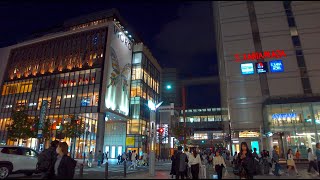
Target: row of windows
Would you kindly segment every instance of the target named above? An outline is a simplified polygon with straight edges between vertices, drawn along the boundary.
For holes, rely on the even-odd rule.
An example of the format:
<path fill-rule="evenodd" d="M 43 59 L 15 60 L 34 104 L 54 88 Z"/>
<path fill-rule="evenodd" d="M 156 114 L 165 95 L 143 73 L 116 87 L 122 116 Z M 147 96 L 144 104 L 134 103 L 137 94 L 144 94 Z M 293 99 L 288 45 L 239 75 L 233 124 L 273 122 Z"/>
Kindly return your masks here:
<path fill-rule="evenodd" d="M 186 117 L 186 122 L 194 123 L 201 122 L 210 122 L 223 121 L 227 121 L 228 119 L 227 120 L 227 115 L 210 115 L 206 116 L 194 116 Z M 184 122 L 184 121 L 183 117 L 180 117 L 180 122 Z"/>
<path fill-rule="evenodd" d="M 55 89 L 40 90 L 43 82 L 51 82 L 50 79 L 57 79 L 57 82 L 59 82 L 60 78 L 66 78 L 74 76 L 76 72 L 72 72 L 68 74 L 64 74 L 64 77 L 60 75 L 53 76 L 41 77 L 37 79 L 30 79 L 33 83 L 32 91 L 30 93 L 26 93 L 12 94 L 0 97 L 1 112 L 11 112 L 12 108 L 19 109 L 23 107 L 27 110 L 39 110 L 43 101 L 46 100 L 48 101 L 48 109 L 61 108 L 75 107 L 98 106 L 99 104 L 99 96 L 100 84 L 94 83 L 96 84 L 83 85 L 76 87 L 67 87 Z M 96 71 L 92 69 L 84 74 L 92 74 Z M 45 85 L 46 83 L 44 83 L 44 87 L 51 85 Z M 15 85 L 15 82 L 11 83 Z M 78 72 L 80 76 L 81 73 Z"/>
<path fill-rule="evenodd" d="M 135 65 L 141 67 L 144 71 L 158 82 L 160 81 L 160 73 L 152 63 L 143 53 L 139 52 L 138 53 L 134 53 L 133 58 L 133 65 Z"/>
<path fill-rule="evenodd" d="M 51 90 L 61 88 L 79 86 L 93 84 L 99 84 L 100 82 L 100 78 L 101 70 L 100 68 L 98 69 L 92 69 L 83 71 L 79 71 L 67 73 L 48 76 L 41 77 L 37 78 L 34 78 L 30 80 L 23 80 L 10 82 L 6 82 L 3 87 L 2 90 L 2 95 L 31 92 L 46 90 Z"/>
<path fill-rule="evenodd" d="M 159 93 L 159 81 L 158 81 L 154 78 L 150 76 L 147 72 L 140 67 L 140 65 L 134 65 L 132 69 L 132 80 L 142 80 L 150 87 L 158 93 Z"/>

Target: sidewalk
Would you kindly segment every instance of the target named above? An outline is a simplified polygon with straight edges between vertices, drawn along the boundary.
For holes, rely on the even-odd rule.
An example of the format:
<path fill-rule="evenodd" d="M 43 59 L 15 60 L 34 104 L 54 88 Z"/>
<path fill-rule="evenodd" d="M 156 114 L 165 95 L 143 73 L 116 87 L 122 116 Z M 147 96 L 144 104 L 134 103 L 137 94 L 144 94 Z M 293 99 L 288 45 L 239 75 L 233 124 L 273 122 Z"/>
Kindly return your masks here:
<path fill-rule="evenodd" d="M 129 174 L 124 178 L 123 176 L 113 177 L 111 178 L 113 179 L 171 179 L 170 172 L 168 171 L 156 171 L 156 172 L 155 176 L 151 176 L 150 177 L 149 172 L 142 172 Z"/>

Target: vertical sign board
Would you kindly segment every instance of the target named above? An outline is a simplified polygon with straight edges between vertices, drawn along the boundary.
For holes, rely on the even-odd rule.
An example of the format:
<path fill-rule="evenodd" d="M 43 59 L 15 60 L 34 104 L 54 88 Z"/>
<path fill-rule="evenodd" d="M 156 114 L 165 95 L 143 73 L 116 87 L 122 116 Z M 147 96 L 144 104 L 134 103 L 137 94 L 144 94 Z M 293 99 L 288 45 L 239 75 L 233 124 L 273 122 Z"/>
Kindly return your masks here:
<path fill-rule="evenodd" d="M 43 125 L 45 120 L 47 107 L 48 107 L 48 102 L 47 100 L 43 100 L 41 105 L 40 112 L 39 122 L 38 131 L 38 138 L 42 138 L 43 136 L 42 129 L 43 131 Z"/>

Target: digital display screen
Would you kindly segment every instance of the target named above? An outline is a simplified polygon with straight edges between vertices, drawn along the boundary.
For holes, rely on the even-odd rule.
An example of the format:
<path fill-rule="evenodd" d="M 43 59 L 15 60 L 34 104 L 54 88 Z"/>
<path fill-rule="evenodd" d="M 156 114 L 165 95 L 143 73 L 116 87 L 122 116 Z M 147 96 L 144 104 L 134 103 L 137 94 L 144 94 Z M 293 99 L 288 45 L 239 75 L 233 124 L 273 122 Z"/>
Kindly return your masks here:
<path fill-rule="evenodd" d="M 244 63 L 242 64 L 241 65 L 241 74 L 246 75 L 254 74 L 254 68 L 253 63 Z"/>
<path fill-rule="evenodd" d="M 89 106 L 90 104 L 91 98 L 82 98 L 81 101 L 81 106 Z"/>
<path fill-rule="evenodd" d="M 284 72 L 284 68 L 282 60 L 274 60 L 269 62 L 270 64 L 270 72 Z"/>
<path fill-rule="evenodd" d="M 256 69 L 257 73 L 264 73 L 268 72 L 268 66 L 267 62 L 260 62 L 256 63 Z"/>

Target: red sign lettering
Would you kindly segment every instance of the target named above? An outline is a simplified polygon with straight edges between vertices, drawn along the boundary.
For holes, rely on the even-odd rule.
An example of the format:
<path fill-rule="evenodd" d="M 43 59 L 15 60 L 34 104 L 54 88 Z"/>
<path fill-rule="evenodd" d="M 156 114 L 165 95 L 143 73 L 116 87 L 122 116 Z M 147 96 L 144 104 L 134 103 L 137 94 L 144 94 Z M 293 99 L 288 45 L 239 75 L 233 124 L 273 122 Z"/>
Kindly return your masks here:
<path fill-rule="evenodd" d="M 237 62 L 251 60 L 258 60 L 270 58 L 278 58 L 287 57 L 286 52 L 285 54 L 284 50 L 275 50 L 273 51 L 256 52 L 245 54 L 236 54 L 234 55 L 236 63 Z"/>

